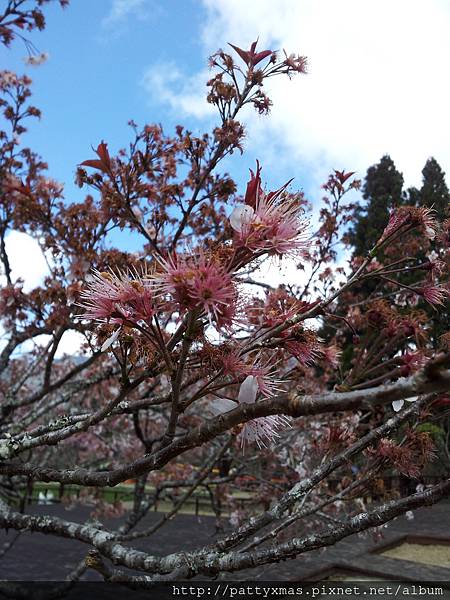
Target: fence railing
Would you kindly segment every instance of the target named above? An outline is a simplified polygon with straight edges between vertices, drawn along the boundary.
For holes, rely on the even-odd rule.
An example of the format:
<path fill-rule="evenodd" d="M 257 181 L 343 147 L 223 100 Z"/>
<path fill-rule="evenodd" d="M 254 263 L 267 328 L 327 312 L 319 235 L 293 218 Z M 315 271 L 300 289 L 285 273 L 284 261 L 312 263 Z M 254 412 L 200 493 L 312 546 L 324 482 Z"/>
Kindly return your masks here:
<path fill-rule="evenodd" d="M 399 475 L 393 475 L 375 479 L 370 486 L 361 491 L 361 496 L 367 499 L 376 500 L 387 493 L 396 494 L 403 496 L 413 493 L 419 484 L 428 485 L 440 482 L 441 476 L 424 476 L 420 480 L 409 478 Z M 36 483 L 28 489 L 26 504 L 50 504 L 73 500 L 79 500 L 89 503 L 89 497 L 85 497 L 87 488 L 79 486 L 48 483 Z M 112 488 L 97 490 L 95 497 L 109 503 L 121 502 L 125 503 L 133 501 L 134 483 L 120 484 Z M 198 490 L 186 501 L 181 511 L 195 514 L 206 513 L 214 514 L 211 495 L 207 491 Z M 261 508 L 260 503 L 256 502 L 254 494 L 250 491 L 234 490 L 231 486 L 232 508 L 248 508 L 250 504 L 256 509 Z M 156 511 L 167 511 L 178 501 L 179 496 L 166 491 L 157 498 L 151 510 Z M 338 479 L 327 480 L 329 491 L 334 492 L 339 491 L 342 481 Z M 147 498 L 155 497 L 156 488 L 147 486 L 145 491 Z M 229 513 L 231 509 L 231 505 L 221 501 L 221 509 L 224 514 Z"/>

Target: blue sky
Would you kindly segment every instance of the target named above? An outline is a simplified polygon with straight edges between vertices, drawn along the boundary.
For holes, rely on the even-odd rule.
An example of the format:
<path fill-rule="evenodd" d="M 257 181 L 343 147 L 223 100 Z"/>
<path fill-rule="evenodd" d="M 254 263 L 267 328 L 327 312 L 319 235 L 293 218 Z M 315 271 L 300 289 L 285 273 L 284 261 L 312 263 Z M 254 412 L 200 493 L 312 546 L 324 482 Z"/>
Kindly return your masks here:
<path fill-rule="evenodd" d="M 65 183 L 67 200 L 85 193 L 72 184 L 76 165 L 92 155 L 91 145 L 95 147 L 103 138 L 108 142 L 112 151 L 127 145 L 132 136 L 126 122 L 132 118 L 139 124 L 158 121 L 170 129 L 176 119 L 174 115 L 149 95 L 141 84 L 144 73 L 152 64 L 174 60 L 186 71 L 196 71 L 206 64 L 198 40 L 199 21 L 202 17 L 202 8 L 198 2 L 171 0 L 154 4 L 154 9 L 142 11 L 136 10 L 115 19 L 111 16 L 113 4 L 110 0 L 75 0 L 63 12 L 56 3 L 46 8 L 47 28 L 43 33 L 33 33 L 32 40 L 40 51 L 49 51 L 50 59 L 39 67 L 26 66 L 22 59 L 26 54 L 25 47 L 18 41 L 10 51 L 4 51 L 3 64 L 16 72 L 27 72 L 33 79 L 33 102 L 44 112 L 41 121 L 32 124 L 24 141 L 43 156 L 48 163 L 51 176 Z M 128 0 L 130 6 L 134 0 Z"/>
<path fill-rule="evenodd" d="M 444 77 L 450 58 L 450 6 L 447 0 L 365 0 L 276 0 L 73 0 L 63 12 L 56 3 L 46 8 L 47 28 L 43 33 L 33 33 L 32 40 L 40 51 L 50 52 L 49 62 L 37 68 L 24 65 L 25 48 L 17 42 L 10 51 L 1 49 L 4 67 L 29 74 L 33 79 L 33 102 L 44 111 L 41 123 L 34 123 L 24 141 L 40 153 L 49 164 L 49 174 L 65 184 L 67 200 L 78 199 L 86 193 L 73 185 L 73 175 L 77 164 L 92 155 L 91 147 L 104 138 L 114 153 L 132 138 L 126 123 L 131 117 L 139 124 L 158 122 L 169 132 L 179 122 L 200 133 L 215 124 L 204 98 L 208 54 L 230 42 L 246 47 L 259 35 L 261 46 L 307 54 L 310 64 L 310 74 L 292 81 L 273 79 L 269 90 L 275 103 L 271 115 L 265 118 L 249 112 L 245 115 L 248 134 L 244 158 L 236 157 L 225 165 L 242 187 L 257 157 L 264 164 L 263 179 L 271 186 L 278 186 L 295 176 L 294 186 L 305 191 L 316 204 L 321 197 L 320 186 L 332 168 L 356 170 L 360 176 L 385 153 L 390 153 L 408 184 L 420 185 L 420 172 L 428 156 L 434 155 L 447 172 L 450 168 L 448 105 L 450 101 L 449 79 Z"/>

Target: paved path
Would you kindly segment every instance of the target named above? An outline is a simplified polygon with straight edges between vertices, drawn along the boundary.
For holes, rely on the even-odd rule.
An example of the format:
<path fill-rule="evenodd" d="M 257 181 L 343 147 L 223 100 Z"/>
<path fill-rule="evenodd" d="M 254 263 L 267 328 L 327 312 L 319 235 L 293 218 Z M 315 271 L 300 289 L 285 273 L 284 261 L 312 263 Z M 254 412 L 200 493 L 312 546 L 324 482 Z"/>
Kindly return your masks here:
<path fill-rule="evenodd" d="M 409 521 L 404 517 L 398 518 L 383 530 L 383 540 L 375 542 L 370 532 L 362 536 L 352 536 L 328 548 L 308 553 L 297 558 L 272 565 L 225 576 L 229 580 L 248 580 L 299 581 L 324 579 L 336 570 L 368 576 L 410 581 L 450 581 L 450 569 L 384 557 L 373 552 L 386 545 L 395 543 L 407 536 L 419 536 L 450 541 L 450 502 L 445 501 L 430 508 L 423 508 L 414 512 L 415 520 Z M 78 561 L 82 560 L 90 547 L 80 542 L 36 533 L 22 533 L 13 546 L 0 560 L 0 579 L 17 580 L 62 580 Z M 202 516 L 180 515 L 167 524 L 152 538 L 134 541 L 133 546 L 156 555 L 162 555 L 182 550 L 190 550 L 215 540 L 214 518 Z M 51 514 L 72 521 L 83 522 L 89 514 L 90 509 L 82 507 L 67 512 L 62 505 L 28 507 L 31 514 Z M 13 531 L 0 531 L 0 548 L 17 534 Z M 146 528 L 161 515 L 150 513 L 141 525 Z M 100 576 L 90 570 L 84 579 L 95 580 Z M 106 527 L 115 527 L 117 520 L 105 521 Z"/>

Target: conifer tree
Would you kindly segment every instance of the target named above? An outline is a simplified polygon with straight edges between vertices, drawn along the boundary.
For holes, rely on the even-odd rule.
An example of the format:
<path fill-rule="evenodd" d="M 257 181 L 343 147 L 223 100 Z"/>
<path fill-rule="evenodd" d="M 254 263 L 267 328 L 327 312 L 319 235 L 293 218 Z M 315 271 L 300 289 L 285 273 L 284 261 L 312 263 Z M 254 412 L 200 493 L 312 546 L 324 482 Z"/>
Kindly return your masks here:
<path fill-rule="evenodd" d="M 390 210 L 402 203 L 403 176 L 396 168 L 394 163 L 389 155 L 384 155 L 378 164 L 372 166 L 368 169 L 363 188 L 363 197 L 368 203 L 364 206 L 358 206 L 354 213 L 354 225 L 347 238 L 354 249 L 354 256 L 364 256 L 368 253 L 379 238 L 387 224 Z"/>
<path fill-rule="evenodd" d="M 427 161 L 422 171 L 423 179 L 423 184 L 419 196 L 419 205 L 434 208 L 439 219 L 444 219 L 448 217 L 449 205 L 449 190 L 445 181 L 445 174 L 438 163 L 435 158 L 431 157 Z"/>
<path fill-rule="evenodd" d="M 423 181 L 421 189 L 417 193 L 418 206 L 422 206 L 434 209 L 439 220 L 443 221 L 450 216 L 449 205 L 450 194 L 445 179 L 445 174 L 434 157 L 430 157 L 427 161 L 422 171 Z M 425 307 L 430 317 L 431 328 L 430 335 L 434 347 L 438 347 L 441 335 L 448 331 L 450 320 L 449 305 L 447 301 L 440 311 L 436 311 L 429 307 Z M 440 245 L 433 244 L 433 250 L 438 253 L 440 259 L 445 261 L 445 248 Z"/>

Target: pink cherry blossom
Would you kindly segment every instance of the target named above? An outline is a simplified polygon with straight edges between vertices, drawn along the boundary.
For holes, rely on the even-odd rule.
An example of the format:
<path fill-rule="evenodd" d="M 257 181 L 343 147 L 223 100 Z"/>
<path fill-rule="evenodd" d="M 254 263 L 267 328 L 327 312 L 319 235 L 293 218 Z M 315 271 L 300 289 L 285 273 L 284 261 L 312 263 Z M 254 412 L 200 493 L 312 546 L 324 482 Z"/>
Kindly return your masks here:
<path fill-rule="evenodd" d="M 282 382 L 282 380 L 273 378 L 275 373 L 277 365 L 275 365 L 271 362 L 271 358 L 267 358 L 266 362 L 262 362 L 261 357 L 259 357 L 256 363 L 252 366 L 248 372 L 256 381 L 259 393 L 264 397 L 268 398 L 273 396 L 278 392 L 283 391 L 279 386 Z"/>
<path fill-rule="evenodd" d="M 380 241 L 385 240 L 402 227 L 409 222 L 410 217 L 408 213 L 398 210 L 393 210 L 390 215 L 388 223 L 384 230 L 380 239 Z"/>
<path fill-rule="evenodd" d="M 308 225 L 307 221 L 303 218 L 302 209 L 296 197 L 288 195 L 285 191 L 287 184 L 275 192 L 265 193 L 260 187 L 259 168 L 256 176 L 252 175 L 252 179 L 249 185 L 252 184 L 251 194 L 246 193 L 246 204 L 236 206 L 230 216 L 230 223 L 235 232 L 234 239 L 234 245 L 238 248 L 245 248 L 255 254 L 261 254 L 266 253 L 278 256 L 288 255 L 297 256 L 305 251 L 306 245 L 306 232 Z"/>
<path fill-rule="evenodd" d="M 339 366 L 340 358 L 342 354 L 341 350 L 334 345 L 331 345 L 327 347 L 324 346 L 321 350 L 322 350 L 322 360 L 332 368 L 336 368 Z"/>
<path fill-rule="evenodd" d="M 433 305 L 444 305 L 445 298 L 448 294 L 447 290 L 441 287 L 431 285 L 427 285 L 422 288 L 418 291 L 423 295 L 423 297 L 429 304 Z"/>
<path fill-rule="evenodd" d="M 309 338 L 304 341 L 296 340 L 289 340 L 285 342 L 284 347 L 304 366 L 312 366 L 317 361 L 323 357 L 323 352 L 317 340 L 313 340 L 311 335 L 307 337 Z"/>
<path fill-rule="evenodd" d="M 280 436 L 278 430 L 290 425 L 290 419 L 283 415 L 270 415 L 270 416 L 253 419 L 244 424 L 243 428 L 240 434 L 240 441 L 243 448 L 252 443 L 256 443 L 258 448 L 265 447 L 276 440 Z M 239 391 L 238 400 L 239 403 L 255 403 L 260 389 L 257 376 L 249 375 L 242 383 Z"/>
<path fill-rule="evenodd" d="M 153 316 L 154 312 L 155 286 L 151 279 L 148 279 L 148 274 L 140 275 L 136 272 L 132 273 L 115 272 L 111 270 L 104 272 L 94 270 L 90 276 L 86 289 L 82 291 L 80 295 L 82 302 L 78 305 L 86 310 L 80 318 L 121 325 L 126 321 L 132 322 L 149 321 Z"/>
<path fill-rule="evenodd" d="M 401 372 L 402 376 L 408 376 L 415 372 L 425 364 L 426 360 L 424 355 L 420 350 L 415 352 L 406 352 L 401 358 Z"/>
<path fill-rule="evenodd" d="M 435 240 L 437 226 L 434 210 L 426 207 L 399 207 L 393 211 L 390 215 L 388 223 L 380 239 L 380 242 L 385 240 L 404 227 L 404 231 L 418 227 L 422 230 L 425 236 L 430 240 Z"/>
<path fill-rule="evenodd" d="M 175 302 L 182 311 L 198 309 L 207 315 L 210 321 L 220 328 L 231 324 L 236 311 L 238 296 L 236 287 L 230 274 L 222 264 L 213 257 L 201 252 L 196 255 L 193 253 L 189 255 L 179 255 L 175 254 L 165 259 L 158 259 L 163 270 L 156 278 L 163 292 L 170 294 Z"/>

